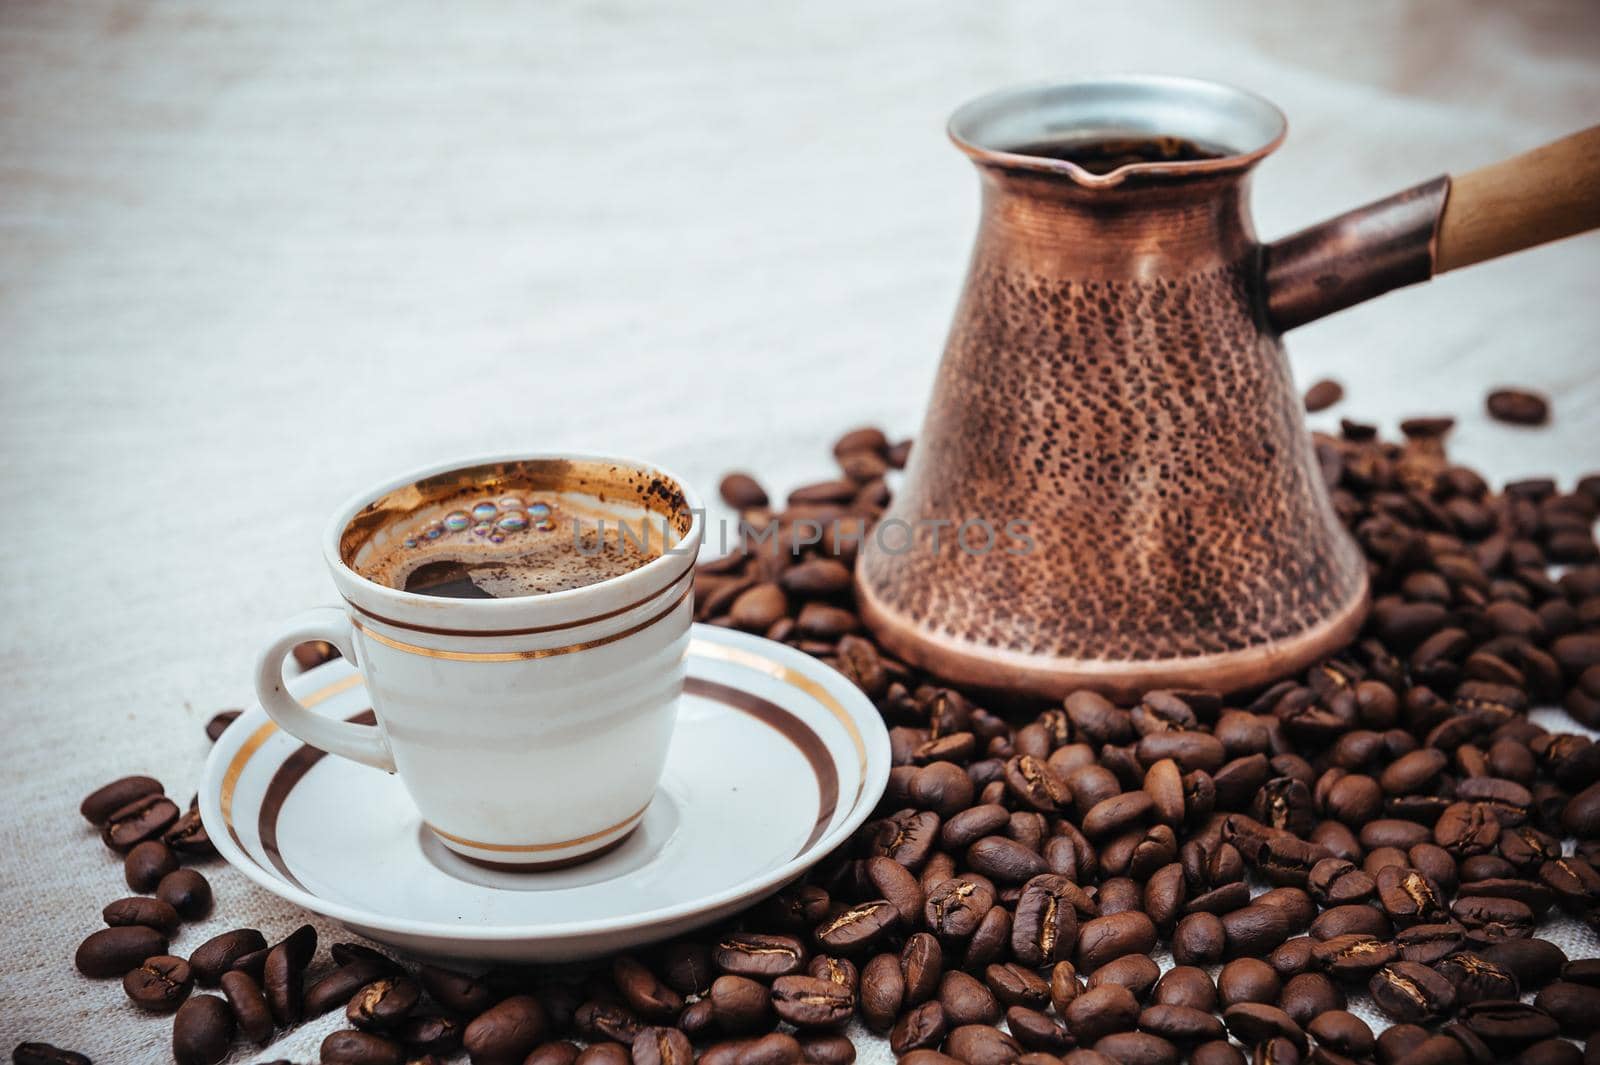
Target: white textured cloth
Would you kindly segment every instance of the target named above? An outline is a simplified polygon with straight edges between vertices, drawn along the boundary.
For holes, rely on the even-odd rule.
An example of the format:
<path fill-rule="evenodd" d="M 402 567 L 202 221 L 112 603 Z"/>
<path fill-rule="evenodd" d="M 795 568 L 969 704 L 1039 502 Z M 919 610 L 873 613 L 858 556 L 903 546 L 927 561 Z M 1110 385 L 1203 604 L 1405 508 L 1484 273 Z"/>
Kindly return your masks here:
<path fill-rule="evenodd" d="M 80 796 L 118 774 L 149 771 L 187 801 L 208 748 L 200 728 L 213 711 L 249 699 L 249 662 L 275 620 L 332 596 L 316 541 L 328 513 L 350 492 L 405 468 L 456 454 L 513 448 L 604 450 L 658 459 L 711 492 L 730 464 L 758 470 L 776 492 L 826 472 L 832 435 L 863 421 L 915 431 L 963 273 L 976 215 L 976 179 L 941 134 L 945 115 L 966 97 L 1007 83 L 1137 69 L 1214 76 L 1272 96 L 1292 118 L 1290 140 L 1256 179 L 1258 229 L 1269 238 L 1447 170 L 1468 170 L 1592 122 L 1600 84 L 1597 8 L 1583 2 L 1349 2 L 1326 10 L 1264 2 L 873 4 L 422 3 L 14 2 L 0 6 L 0 426 L 6 504 L 0 551 L 1 882 L 7 926 L 0 976 L 0 1050 L 31 1037 L 82 1049 L 101 1063 L 164 1061 L 171 1022 L 129 1010 L 115 981 L 88 983 L 71 969 L 72 949 L 124 887 L 119 866 L 75 813 Z M 1334 374 L 1347 385 L 1346 411 L 1383 420 L 1427 412 L 1460 414 L 1453 453 L 1500 478 L 1600 467 L 1599 238 L 1589 237 L 1480 267 L 1306 327 L 1290 338 L 1300 382 Z M 237 924 L 283 935 L 302 915 L 216 864 L 217 917 L 182 931 L 177 952 Z M 1480 413 L 1486 388 L 1530 384 L 1555 396 L 1554 426 L 1539 432 L 1494 426 Z M 311 1059 L 331 1017 L 252 1057 Z M 1595 954 L 1594 936 L 1556 931 L 1571 953 Z M 860 1052 L 873 1065 L 889 1057 L 875 1039 Z"/>

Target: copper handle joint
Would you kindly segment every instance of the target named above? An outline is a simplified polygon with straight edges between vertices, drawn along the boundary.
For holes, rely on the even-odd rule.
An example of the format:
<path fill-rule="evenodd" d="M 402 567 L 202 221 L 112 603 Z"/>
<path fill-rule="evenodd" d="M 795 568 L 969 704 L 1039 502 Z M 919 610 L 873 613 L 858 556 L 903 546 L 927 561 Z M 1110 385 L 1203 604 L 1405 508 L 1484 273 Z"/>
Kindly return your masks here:
<path fill-rule="evenodd" d="M 1435 271 L 1439 224 L 1450 189 L 1449 176 L 1439 177 L 1283 238 L 1264 248 L 1263 273 L 1268 321 L 1280 333 L 1395 289 L 1428 280 Z"/>

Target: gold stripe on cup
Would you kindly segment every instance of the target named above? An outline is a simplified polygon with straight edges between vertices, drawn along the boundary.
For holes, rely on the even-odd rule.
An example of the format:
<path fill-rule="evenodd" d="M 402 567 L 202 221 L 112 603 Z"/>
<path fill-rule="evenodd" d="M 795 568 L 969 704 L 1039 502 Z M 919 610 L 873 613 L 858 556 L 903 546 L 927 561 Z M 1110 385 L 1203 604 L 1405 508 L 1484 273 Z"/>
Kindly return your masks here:
<path fill-rule="evenodd" d="M 234 795 L 237 783 L 251 757 L 271 736 L 277 729 L 277 725 L 270 720 L 258 728 L 239 748 L 224 774 L 220 789 L 220 809 L 224 822 L 231 832 L 233 828 L 232 810 Z M 353 671 L 349 675 L 319 689 L 299 701 L 303 707 L 311 707 L 362 684 L 364 679 L 360 671 Z"/>
<path fill-rule="evenodd" d="M 428 828 L 437 835 L 448 841 L 471 848 L 496 853 L 543 853 L 567 848 L 591 842 L 623 829 L 643 816 L 650 804 L 646 805 L 627 817 L 614 824 L 585 835 L 567 840 L 543 844 L 499 844 L 477 841 L 449 833 L 428 822 Z"/>
<path fill-rule="evenodd" d="M 402 641 L 378 632 L 357 618 L 350 619 L 353 626 L 378 643 L 402 652 L 439 660 L 471 662 L 508 662 L 540 659 L 589 650 L 627 638 L 653 625 L 667 617 L 693 590 L 692 580 L 685 583 L 683 591 L 663 610 L 642 622 L 623 631 L 591 640 L 557 647 L 503 652 L 456 651 L 423 647 Z"/>

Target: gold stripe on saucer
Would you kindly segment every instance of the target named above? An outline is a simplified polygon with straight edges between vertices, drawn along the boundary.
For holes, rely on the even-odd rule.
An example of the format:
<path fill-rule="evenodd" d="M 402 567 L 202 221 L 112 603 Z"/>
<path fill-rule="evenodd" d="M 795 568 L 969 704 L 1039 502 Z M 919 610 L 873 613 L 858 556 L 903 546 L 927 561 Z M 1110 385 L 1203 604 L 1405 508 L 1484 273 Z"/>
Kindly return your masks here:
<path fill-rule="evenodd" d="M 220 790 L 220 809 L 225 825 L 233 832 L 232 810 L 234 794 L 237 783 L 248 761 L 277 729 L 276 724 L 269 720 L 255 731 L 242 745 L 230 762 L 222 780 Z M 357 670 L 350 674 L 312 693 L 300 701 L 301 705 L 308 708 L 360 685 L 363 681 L 363 675 Z"/>
<path fill-rule="evenodd" d="M 437 835 L 454 843 L 476 849 L 497 853 L 539 853 L 563 849 L 593 841 L 620 830 L 643 816 L 649 805 L 648 801 L 645 806 L 617 823 L 580 837 L 546 844 L 496 844 L 477 841 L 451 834 L 429 823 L 428 828 Z"/>
<path fill-rule="evenodd" d="M 848 712 L 824 687 L 811 678 L 773 659 L 757 653 L 703 639 L 693 639 L 690 644 L 689 655 L 717 659 L 748 667 L 805 692 L 826 708 L 843 726 L 855 746 L 863 785 L 866 777 L 867 757 L 864 741 L 857 726 Z"/>
<path fill-rule="evenodd" d="M 557 647 L 505 652 L 479 652 L 457 651 L 428 648 L 404 642 L 378 632 L 357 618 L 350 619 L 353 626 L 378 643 L 403 652 L 433 659 L 470 662 L 508 662 L 540 659 L 588 650 L 627 638 L 660 621 L 671 613 L 693 591 L 693 581 L 688 581 L 682 592 L 662 611 L 629 629 L 592 640 Z"/>

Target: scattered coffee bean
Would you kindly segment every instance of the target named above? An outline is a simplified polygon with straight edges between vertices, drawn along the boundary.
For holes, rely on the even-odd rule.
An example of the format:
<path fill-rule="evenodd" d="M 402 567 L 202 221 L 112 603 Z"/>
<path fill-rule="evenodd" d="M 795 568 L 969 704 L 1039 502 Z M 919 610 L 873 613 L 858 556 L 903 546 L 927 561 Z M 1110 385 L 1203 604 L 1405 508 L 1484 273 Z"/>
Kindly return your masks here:
<path fill-rule="evenodd" d="M 1542 396 L 1531 391 L 1520 389 L 1506 388 L 1489 392 L 1486 401 L 1486 408 L 1490 416 L 1498 421 L 1520 425 L 1544 425 L 1549 419 L 1549 402 Z"/>
<path fill-rule="evenodd" d="M 215 1065 L 228 1055 L 236 1027 L 235 1017 L 227 1002 L 215 995 L 199 995 L 188 998 L 178 1009 L 174 1021 L 172 1041 L 173 1055 L 179 1065 Z"/>
<path fill-rule="evenodd" d="M 323 1065 L 406 1065 L 405 1049 L 398 1041 L 372 1033 L 350 1030 L 341 1030 L 329 1034 L 322 1043 L 320 1049 L 320 1060 Z"/>
<path fill-rule="evenodd" d="M 178 858 L 171 848 L 157 840 L 148 840 L 134 846 L 124 858 L 124 876 L 130 889 L 141 894 L 149 894 L 155 891 L 162 878 L 180 868 Z"/>
<path fill-rule="evenodd" d="M 124 973 L 123 986 L 128 999 L 137 1007 L 148 1012 L 163 1013 L 175 1011 L 187 997 L 193 986 L 192 974 L 188 963 L 182 959 L 168 955 L 159 955 L 145 959 L 141 965 Z"/>
<path fill-rule="evenodd" d="M 164 874 L 155 889 L 156 898 L 172 907 L 183 920 L 201 920 L 210 914 L 213 903 L 213 896 L 208 882 L 199 872 L 189 869 L 178 869 Z"/>
<path fill-rule="evenodd" d="M 105 928 L 90 934 L 76 949 L 75 965 L 83 975 L 97 979 L 120 977 L 143 964 L 145 959 L 167 954 L 168 940 L 163 933 L 153 928 L 137 925 L 126 925 Z"/>
<path fill-rule="evenodd" d="M 13 1065 L 92 1065 L 91 1059 L 84 1055 L 41 1042 L 24 1042 L 17 1045 L 12 1054 Z"/>
<path fill-rule="evenodd" d="M 1307 412 L 1314 413 L 1319 412 L 1335 405 L 1343 398 L 1344 393 L 1341 383 L 1331 379 L 1320 379 L 1308 388 L 1304 397 L 1304 405 Z"/>

